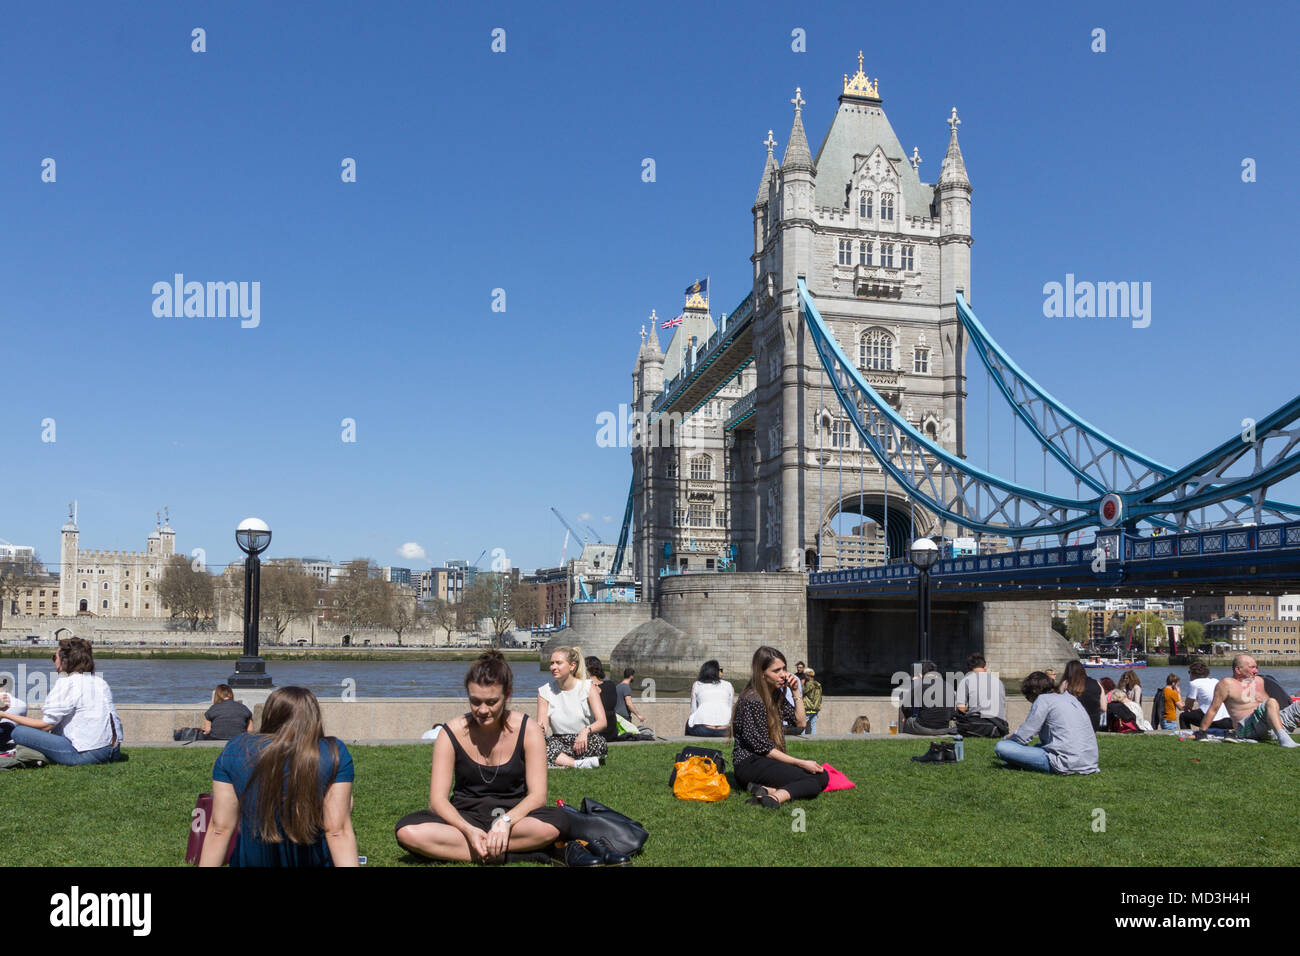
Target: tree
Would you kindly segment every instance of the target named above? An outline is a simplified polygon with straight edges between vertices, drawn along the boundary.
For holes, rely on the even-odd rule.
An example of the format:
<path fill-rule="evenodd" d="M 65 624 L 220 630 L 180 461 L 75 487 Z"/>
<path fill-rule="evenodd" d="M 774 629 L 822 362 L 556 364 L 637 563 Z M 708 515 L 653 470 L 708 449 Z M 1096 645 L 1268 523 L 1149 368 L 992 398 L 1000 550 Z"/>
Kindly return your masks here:
<path fill-rule="evenodd" d="M 1053 616 L 1050 627 L 1063 637 L 1067 637 L 1067 628 L 1065 620 L 1059 617 Z"/>
<path fill-rule="evenodd" d="M 0 625 L 3 625 L 5 612 L 14 604 L 13 611 L 17 613 L 16 602 L 21 592 L 29 587 L 45 583 L 41 580 L 45 574 L 44 568 L 35 552 L 29 555 L 23 554 L 0 561 Z"/>
<path fill-rule="evenodd" d="M 542 625 L 541 614 L 542 610 L 541 593 L 541 586 L 536 584 L 530 585 L 519 585 L 514 588 L 511 597 L 513 616 L 516 626 L 523 629 Z"/>
<path fill-rule="evenodd" d="M 430 618 L 435 628 L 445 630 L 447 637 L 447 643 L 450 644 L 453 631 L 457 628 L 459 616 L 458 607 L 444 599 L 436 598 L 431 605 Z"/>
<path fill-rule="evenodd" d="M 475 620 L 485 618 L 489 620 L 493 631 L 491 642 L 494 647 L 499 645 L 502 635 L 511 627 L 513 620 L 511 601 L 513 582 L 509 573 L 481 573 L 475 577 L 473 585 L 466 590 L 463 604 L 467 606 L 467 612 L 474 615 Z"/>
<path fill-rule="evenodd" d="M 347 563 L 347 573 L 338 587 L 338 617 L 348 628 L 380 627 L 386 625 L 389 612 L 387 585 L 378 575 L 378 568 L 372 560 L 357 559 Z"/>
<path fill-rule="evenodd" d="M 212 576 L 205 571 L 193 567 L 189 558 L 183 555 L 172 555 L 158 584 L 158 600 L 169 609 L 173 618 L 180 618 L 189 622 L 191 631 L 197 630 L 200 622 L 211 618 L 213 613 L 215 588 Z"/>
<path fill-rule="evenodd" d="M 421 627 L 426 619 L 426 615 L 411 593 L 402 593 L 397 584 L 388 583 L 386 600 L 387 610 L 386 616 L 388 626 L 396 633 L 398 646 L 402 641 L 402 635 L 406 630 Z"/>
<path fill-rule="evenodd" d="M 1186 647 L 1194 649 L 1200 648 L 1205 643 L 1205 626 L 1199 621 L 1190 620 L 1184 622 L 1182 638 L 1182 644 Z"/>
<path fill-rule="evenodd" d="M 485 574 L 476 575 L 473 582 L 465 588 L 461 602 L 456 605 L 457 615 L 457 628 L 462 631 L 478 633 L 482 618 L 488 616 L 489 597 L 487 593 Z"/>
<path fill-rule="evenodd" d="M 317 580 L 305 572 L 299 562 L 290 560 L 267 565 L 261 569 L 259 592 L 261 620 L 269 624 L 275 632 L 277 644 L 282 642 L 284 632 L 294 620 L 308 616 L 315 607 Z"/>
<path fill-rule="evenodd" d="M 1066 622 L 1066 630 L 1065 635 L 1068 639 L 1081 645 L 1087 644 L 1091 636 L 1091 628 L 1089 616 L 1085 612 L 1077 610 L 1071 610 L 1068 614 Z"/>
<path fill-rule="evenodd" d="M 1165 622 L 1159 615 L 1149 611 L 1131 613 L 1126 619 L 1121 633 L 1129 637 L 1134 646 L 1141 646 L 1144 650 L 1158 646 L 1167 641 Z"/>

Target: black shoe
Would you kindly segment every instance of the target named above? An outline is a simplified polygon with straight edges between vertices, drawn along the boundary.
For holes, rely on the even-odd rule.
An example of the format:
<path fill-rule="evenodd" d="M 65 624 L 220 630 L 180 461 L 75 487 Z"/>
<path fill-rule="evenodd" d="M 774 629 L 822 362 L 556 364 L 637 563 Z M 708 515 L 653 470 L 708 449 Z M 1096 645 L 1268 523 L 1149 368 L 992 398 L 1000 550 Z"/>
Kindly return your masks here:
<path fill-rule="evenodd" d="M 604 865 L 601 859 L 590 852 L 582 841 L 569 841 L 566 845 L 560 856 L 553 861 L 555 865 L 573 867 L 591 867 Z"/>
<path fill-rule="evenodd" d="M 768 792 L 765 786 L 756 782 L 751 782 L 746 787 L 746 791 L 753 796 L 757 797 L 765 794 Z"/>
<path fill-rule="evenodd" d="M 930 746 L 929 750 L 924 754 L 919 756 L 912 756 L 911 760 L 915 762 L 927 762 L 938 763 L 947 762 L 944 745 L 940 742 L 933 742 Z M 955 760 L 955 751 L 951 759 Z"/>
<path fill-rule="evenodd" d="M 957 762 L 956 748 L 954 742 L 944 742 L 941 744 L 942 750 L 942 759 L 946 762 Z"/>
<path fill-rule="evenodd" d="M 586 847 L 587 851 L 601 860 L 602 864 L 608 866 L 627 866 L 631 864 L 631 858 L 627 855 L 619 852 L 610 844 L 607 838 L 602 837 L 588 843 Z"/>

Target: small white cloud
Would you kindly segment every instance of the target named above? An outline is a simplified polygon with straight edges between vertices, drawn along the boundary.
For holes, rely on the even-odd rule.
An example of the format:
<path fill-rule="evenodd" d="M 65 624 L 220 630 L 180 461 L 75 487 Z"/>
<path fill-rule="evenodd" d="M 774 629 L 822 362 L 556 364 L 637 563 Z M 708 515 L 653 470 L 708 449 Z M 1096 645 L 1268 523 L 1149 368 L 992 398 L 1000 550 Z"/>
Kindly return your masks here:
<path fill-rule="evenodd" d="M 588 521 L 592 520 L 592 514 L 587 512 L 583 512 L 578 515 L 578 521 Z"/>
<path fill-rule="evenodd" d="M 425 549 L 416 542 L 405 542 L 396 549 L 396 553 L 405 560 L 427 561 L 427 557 Z"/>
<path fill-rule="evenodd" d="M 610 523 L 614 520 L 611 515 L 604 515 L 602 520 L 606 523 Z"/>

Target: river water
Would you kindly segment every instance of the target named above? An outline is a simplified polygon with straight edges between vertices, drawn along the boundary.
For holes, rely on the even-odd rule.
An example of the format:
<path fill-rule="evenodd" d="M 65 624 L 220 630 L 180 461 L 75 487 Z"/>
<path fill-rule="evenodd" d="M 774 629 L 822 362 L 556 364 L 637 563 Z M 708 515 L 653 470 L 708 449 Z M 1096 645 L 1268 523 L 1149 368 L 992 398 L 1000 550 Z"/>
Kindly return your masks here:
<path fill-rule="evenodd" d="M 267 671 L 276 686 L 300 685 L 309 688 L 320 698 L 338 698 L 346 692 L 357 697 L 463 697 L 464 677 L 470 662 L 461 661 L 268 661 Z M 116 704 L 159 703 L 194 705 L 210 702 L 214 685 L 228 681 L 233 669 L 233 660 L 158 661 L 105 659 L 96 670 L 110 683 Z M 50 662 L 0 657 L 0 679 L 22 698 L 42 698 L 55 676 Z M 549 674 L 529 662 L 513 662 L 514 696 L 521 701 L 534 699 L 537 689 L 549 679 Z M 1178 673 L 1185 688 L 1189 680 L 1186 666 L 1138 669 L 1145 700 L 1164 685 L 1168 673 Z M 1260 673 L 1271 673 L 1292 695 L 1300 695 L 1300 667 L 1271 667 L 1262 663 Z M 1087 672 L 1095 678 L 1109 677 L 1116 681 L 1123 670 L 1091 668 Z M 836 696 L 834 674 L 827 674 L 823 682 L 828 696 Z M 671 696 L 689 694 L 688 685 L 679 690 L 663 686 L 662 692 Z M 1229 667 L 1211 668 L 1211 677 L 1219 678 L 1231 675 Z M 1010 681 L 1007 693 L 1018 693 L 1018 682 Z"/>

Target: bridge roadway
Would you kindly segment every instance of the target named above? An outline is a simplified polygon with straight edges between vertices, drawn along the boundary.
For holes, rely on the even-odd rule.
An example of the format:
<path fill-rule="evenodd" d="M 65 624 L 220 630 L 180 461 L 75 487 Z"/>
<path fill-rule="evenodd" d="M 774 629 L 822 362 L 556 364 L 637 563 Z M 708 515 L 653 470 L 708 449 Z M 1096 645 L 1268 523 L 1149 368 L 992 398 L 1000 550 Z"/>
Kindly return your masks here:
<path fill-rule="evenodd" d="M 676 413 L 684 419 L 690 416 L 753 361 L 753 297 L 751 292 L 732 313 L 723 317 L 717 331 L 687 356 L 683 369 L 672 381 L 665 383 L 664 392 L 654 404 L 653 410 L 656 415 Z"/>
<path fill-rule="evenodd" d="M 1150 538 L 1113 531 L 1101 532 L 1092 543 L 941 560 L 931 574 L 931 598 L 972 598 L 987 595 L 988 600 L 1045 600 L 1057 598 L 1183 596 L 1193 593 L 1300 593 L 1300 522 L 1281 524 L 1201 531 Z M 889 565 L 810 573 L 808 593 L 810 599 L 915 597 L 917 571 L 908 561 Z"/>

